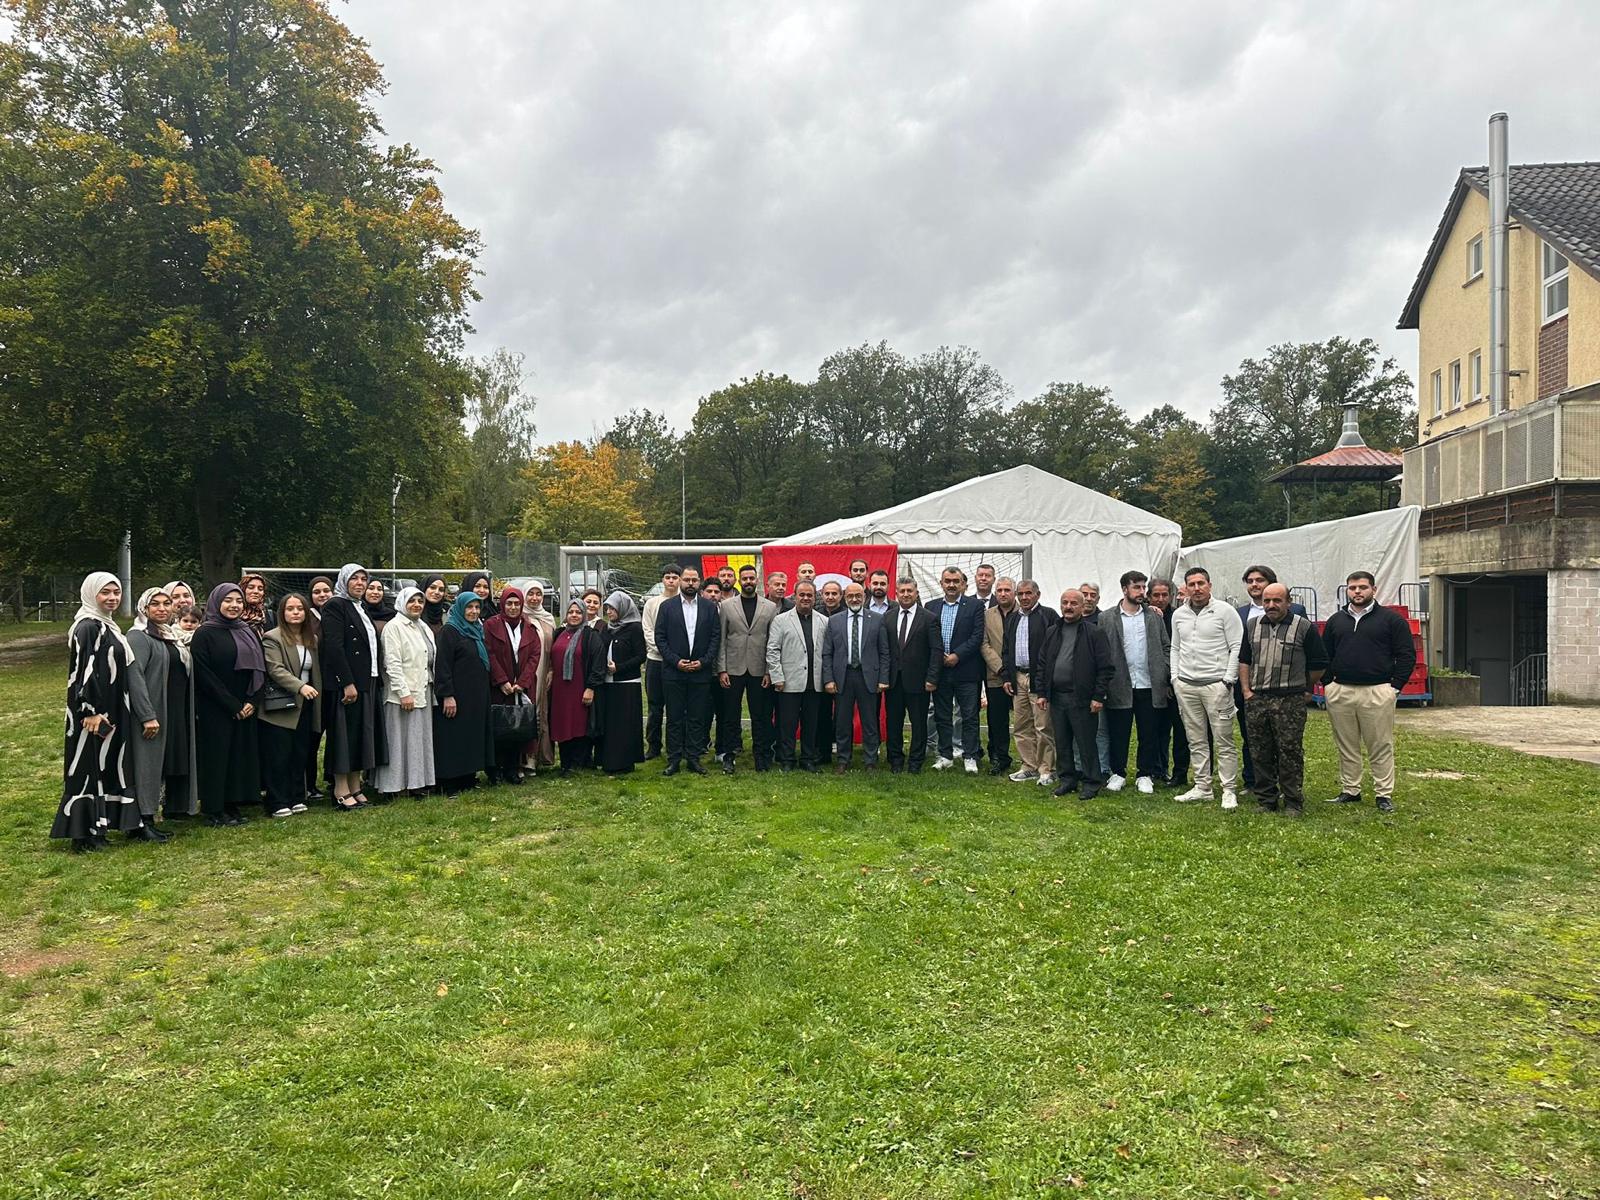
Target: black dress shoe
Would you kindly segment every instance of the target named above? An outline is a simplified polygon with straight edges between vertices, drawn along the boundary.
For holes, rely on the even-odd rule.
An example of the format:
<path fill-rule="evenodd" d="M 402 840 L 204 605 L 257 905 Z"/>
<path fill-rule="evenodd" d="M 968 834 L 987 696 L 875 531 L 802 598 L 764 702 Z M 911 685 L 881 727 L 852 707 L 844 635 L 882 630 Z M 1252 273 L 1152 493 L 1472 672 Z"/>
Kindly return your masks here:
<path fill-rule="evenodd" d="M 994 763 L 989 769 L 988 774 L 992 776 L 997 776 L 1009 772 L 1010 767 L 1010 763 Z"/>
<path fill-rule="evenodd" d="M 90 852 L 97 849 L 91 838 L 73 838 L 71 841 L 71 853 L 78 854 Z"/>
<path fill-rule="evenodd" d="M 804 773 L 818 773 L 819 767 L 814 763 L 812 764 L 802 764 L 800 768 Z"/>
<path fill-rule="evenodd" d="M 1257 799 L 1257 807 L 1263 812 L 1272 813 L 1279 811 L 1279 803 L 1275 800 Z"/>
<path fill-rule="evenodd" d="M 724 774 L 730 776 L 735 773 L 735 764 L 733 758 L 725 758 L 722 762 L 722 770 Z"/>
<path fill-rule="evenodd" d="M 158 840 L 163 842 L 171 840 L 174 835 L 172 833 L 157 826 L 145 826 L 152 831 Z"/>
<path fill-rule="evenodd" d="M 205 825 L 212 827 L 222 827 L 229 824 L 228 819 L 223 816 L 215 814 L 209 814 L 205 816 Z"/>
<path fill-rule="evenodd" d="M 645 756 L 645 761 L 649 761 L 661 757 L 661 751 L 658 749 L 649 749 Z"/>
<path fill-rule="evenodd" d="M 846 774 L 847 768 L 845 762 L 839 761 L 834 764 L 834 774 L 841 776 Z"/>
<path fill-rule="evenodd" d="M 1286 815 L 1292 818 L 1303 818 L 1304 814 L 1303 804 L 1293 803 L 1288 803 L 1285 808 Z"/>
<path fill-rule="evenodd" d="M 1342 793 L 1328 800 L 1327 803 L 1336 804 L 1354 804 L 1362 802 L 1359 794 Z"/>
<path fill-rule="evenodd" d="M 1394 810 L 1394 805 L 1390 797 L 1381 795 L 1376 798 L 1376 806 L 1379 812 L 1392 813 Z"/>
<path fill-rule="evenodd" d="M 1072 794 L 1076 792 L 1078 786 L 1076 781 L 1063 781 L 1058 784 L 1058 786 L 1053 789 L 1052 794 L 1057 797 L 1064 797 Z"/>
<path fill-rule="evenodd" d="M 306 801 L 319 801 L 325 798 L 325 793 L 315 788 L 309 788 L 305 794 Z"/>
<path fill-rule="evenodd" d="M 137 828 L 126 833 L 126 840 L 160 843 L 162 840 L 149 825 L 142 825 Z"/>
<path fill-rule="evenodd" d="M 663 773 L 664 777 L 672 777 L 679 773 L 680 769 L 680 764 L 676 761 L 668 763 Z"/>
<path fill-rule="evenodd" d="M 691 759 L 687 763 L 687 768 L 690 772 L 700 776 L 704 776 L 708 774 L 706 768 L 696 760 Z"/>
<path fill-rule="evenodd" d="M 1086 786 L 1080 792 L 1078 797 L 1082 800 L 1090 800 L 1098 796 L 1102 790 L 1100 784 Z"/>
<path fill-rule="evenodd" d="M 897 764 L 893 763 L 889 765 L 891 774 L 901 774 L 904 769 L 903 764 Z"/>

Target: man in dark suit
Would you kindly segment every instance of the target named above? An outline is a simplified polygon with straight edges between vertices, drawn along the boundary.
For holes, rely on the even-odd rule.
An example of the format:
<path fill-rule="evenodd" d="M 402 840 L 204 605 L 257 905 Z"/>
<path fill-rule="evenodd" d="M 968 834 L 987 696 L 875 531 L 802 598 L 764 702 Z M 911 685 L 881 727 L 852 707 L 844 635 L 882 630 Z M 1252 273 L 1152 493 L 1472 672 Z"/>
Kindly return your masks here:
<path fill-rule="evenodd" d="M 1004 692 L 1011 700 L 1017 750 L 1022 766 L 1008 778 L 1018 782 L 1036 781 L 1040 786 L 1055 787 L 1056 750 L 1053 724 L 1049 712 L 1034 705 L 1031 684 L 1031 664 L 1042 648 L 1045 634 L 1059 618 L 1053 609 L 1040 603 L 1040 591 L 1036 581 L 1024 578 L 1016 586 L 1017 605 L 1004 621 L 1000 675 Z"/>
<path fill-rule="evenodd" d="M 715 677 L 721 637 L 720 615 L 717 606 L 699 595 L 699 571 L 688 566 L 680 573 L 678 598 L 663 603 L 657 613 L 656 640 L 663 656 L 666 709 L 667 776 L 676 775 L 683 763 L 695 774 L 704 775 L 706 771 L 699 761 L 707 747 L 708 725 L 713 699 L 712 682 Z"/>
<path fill-rule="evenodd" d="M 1279 582 L 1275 570 L 1269 566 L 1257 564 L 1247 567 L 1242 577 L 1250 602 L 1236 607 L 1242 623 L 1248 630 L 1250 619 L 1264 616 L 1263 595 L 1268 586 Z M 1245 702 L 1240 682 L 1236 678 L 1233 682 L 1235 703 L 1241 738 L 1242 777 L 1246 788 L 1254 787 L 1254 775 L 1245 716 Z M 1305 607 L 1298 603 L 1290 603 L 1289 614 L 1309 618 Z"/>
<path fill-rule="evenodd" d="M 919 773 L 925 761 L 930 697 L 938 682 L 940 656 L 934 647 L 938 631 L 926 609 L 921 605 L 916 582 L 907 576 L 898 581 L 898 601 L 886 618 L 890 661 L 889 688 L 885 695 L 888 755 L 891 773 Z M 909 715 L 911 729 L 909 758 L 906 753 L 903 738 L 905 722 Z"/>
<path fill-rule="evenodd" d="M 995 590 L 996 582 L 996 569 L 992 563 L 980 563 L 975 570 L 974 582 L 976 597 L 986 609 L 995 607 L 1000 602 Z"/>
<path fill-rule="evenodd" d="M 866 610 L 863 585 L 852 582 L 845 590 L 845 610 L 829 619 L 824 636 L 823 655 L 824 692 L 836 697 L 835 718 L 835 774 L 844 774 L 852 756 L 855 719 L 860 723 L 865 764 L 868 770 L 876 769 L 879 751 L 878 696 L 889 687 L 890 658 L 883 618 Z"/>
<path fill-rule="evenodd" d="M 934 712 L 939 752 L 933 768 L 943 770 L 953 766 L 954 735 L 952 705 L 960 711 L 961 741 L 966 772 L 978 773 L 980 699 L 985 667 L 980 653 L 984 632 L 985 605 L 975 597 L 963 595 L 965 581 L 963 573 L 952 565 L 941 572 L 942 599 L 930 602 L 926 609 L 932 620 L 940 670 L 934 697 Z"/>
<path fill-rule="evenodd" d="M 1105 781 L 1095 746 L 1096 730 L 1114 668 L 1104 632 L 1084 618 L 1084 597 L 1079 589 L 1070 589 L 1061 595 L 1061 619 L 1047 629 L 1041 650 L 1033 665 L 1031 682 L 1036 704 L 1052 713 L 1058 751 L 1059 781 L 1053 795 L 1064 796 L 1077 789 L 1082 800 L 1097 796 Z M 1073 746 L 1080 766 L 1074 769 Z"/>

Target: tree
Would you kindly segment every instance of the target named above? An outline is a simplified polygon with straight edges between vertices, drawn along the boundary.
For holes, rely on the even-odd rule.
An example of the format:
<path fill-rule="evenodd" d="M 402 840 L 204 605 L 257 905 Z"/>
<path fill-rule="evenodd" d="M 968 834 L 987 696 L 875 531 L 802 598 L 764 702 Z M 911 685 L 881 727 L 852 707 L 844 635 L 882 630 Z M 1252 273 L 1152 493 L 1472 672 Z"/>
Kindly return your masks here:
<path fill-rule="evenodd" d="M 809 402 L 811 389 L 786 377 L 760 373 L 702 398 L 684 443 L 689 473 L 688 505 L 691 535 L 720 537 L 779 536 L 804 526 L 803 514 L 812 497 L 802 483 L 813 476 L 815 457 L 810 435 L 814 421 Z"/>
<path fill-rule="evenodd" d="M 817 524 L 840 516 L 866 513 L 884 505 L 882 478 L 886 457 L 894 455 L 898 432 L 897 419 L 906 415 L 909 366 L 904 357 L 882 341 L 832 353 L 821 363 L 811 397 L 818 447 L 834 483 L 827 495 L 813 498 L 820 508 L 812 507 Z"/>
<path fill-rule="evenodd" d="M 905 400 L 885 412 L 884 437 L 894 449 L 890 462 L 894 482 L 887 502 L 903 502 L 994 469 L 993 434 L 1002 425 L 1002 406 L 1011 393 L 1000 374 L 968 347 L 940 347 L 912 362 L 904 375 Z"/>
<path fill-rule="evenodd" d="M 113 541 L 123 527 L 178 554 L 196 551 L 206 580 L 235 577 L 239 549 L 266 557 L 304 545 L 309 531 L 351 549 L 383 542 L 393 477 L 437 477 L 473 377 L 459 354 L 478 240 L 447 213 L 431 164 L 408 146 L 384 148 L 371 98 L 384 86 L 378 64 L 320 0 L 122 0 L 5 0 L 15 33 L 0 49 L 0 243 L 14 268 L 0 275 L 0 471 L 8 480 L 0 553 L 33 562 L 49 554 L 53 539 Z"/>
<path fill-rule="evenodd" d="M 662 414 L 653 410 L 637 408 L 618 416 L 604 436 L 604 440 L 617 448 L 622 456 L 624 473 L 638 484 L 637 496 L 647 536 L 676 538 L 682 535 L 682 498 L 686 490 L 686 482 L 681 473 L 682 440 L 673 431 Z"/>
<path fill-rule="evenodd" d="M 1410 443 L 1415 424 L 1414 392 L 1411 380 L 1393 359 L 1380 359 L 1376 342 L 1335 337 L 1324 343 L 1284 344 L 1271 347 L 1261 359 L 1248 359 L 1222 381 L 1223 402 L 1211 415 L 1207 467 L 1219 491 L 1214 515 L 1224 537 L 1277 527 L 1283 504 L 1278 488 L 1263 481 L 1277 469 L 1331 449 L 1336 444 L 1346 404 L 1359 404 L 1362 432 L 1369 447 L 1395 451 Z M 1305 492 L 1293 505 L 1297 524 L 1338 517 L 1379 508 L 1384 501 L 1373 485 L 1332 485 Z"/>
<path fill-rule="evenodd" d="M 524 356 L 502 348 L 473 364 L 474 386 L 467 396 L 465 416 L 469 446 L 468 465 L 464 481 L 464 518 L 478 539 L 489 532 L 504 533 L 520 516 L 527 502 L 525 469 L 534 452 L 536 398 L 525 394 Z"/>
<path fill-rule="evenodd" d="M 599 439 L 593 443 L 558 442 L 540 450 L 525 471 L 533 491 L 515 533 L 534 540 L 569 545 L 584 540 L 615 540 L 639 537 L 644 527 L 636 506 L 637 482 L 625 476 L 621 452 L 608 442 Z"/>
<path fill-rule="evenodd" d="M 1040 396 L 1014 406 L 1006 422 L 1010 450 L 1002 452 L 1008 466 L 1026 462 L 1103 493 L 1119 498 L 1128 486 L 1134 435 L 1128 418 L 1114 400 L 1108 388 L 1076 383 L 1054 382 Z"/>
<path fill-rule="evenodd" d="M 1217 528 L 1211 514 L 1216 492 L 1205 461 L 1211 442 L 1203 426 L 1169 403 L 1149 412 L 1134 425 L 1128 484 L 1121 499 L 1181 524 L 1186 543 L 1208 540 L 1216 536 Z"/>

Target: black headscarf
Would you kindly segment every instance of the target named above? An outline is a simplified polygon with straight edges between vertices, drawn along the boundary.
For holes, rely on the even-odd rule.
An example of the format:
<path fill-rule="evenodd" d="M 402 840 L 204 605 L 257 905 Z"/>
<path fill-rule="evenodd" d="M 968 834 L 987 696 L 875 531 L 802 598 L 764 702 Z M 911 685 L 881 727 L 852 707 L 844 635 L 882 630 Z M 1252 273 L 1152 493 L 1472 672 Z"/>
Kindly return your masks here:
<path fill-rule="evenodd" d="M 369 619 L 375 622 L 386 622 L 395 618 L 397 613 L 387 588 L 385 588 L 383 598 L 380 603 L 374 604 L 363 597 L 361 605 Z M 372 585 L 369 579 L 369 587 Z"/>
<path fill-rule="evenodd" d="M 442 576 L 436 574 L 425 577 L 421 582 L 420 589 L 424 596 L 424 607 L 422 619 L 426 624 L 436 627 L 442 625 L 450 609 L 450 603 L 448 596 L 436 602 L 426 599 L 427 590 L 436 582 L 441 584 L 445 582 Z"/>
<path fill-rule="evenodd" d="M 463 578 L 460 591 L 464 593 L 473 593 L 477 581 L 482 580 L 488 584 L 490 593 L 489 597 L 481 599 L 480 621 L 486 621 L 490 616 L 498 615 L 499 609 L 493 597 L 491 578 L 487 572 L 476 571 L 466 574 Z"/>

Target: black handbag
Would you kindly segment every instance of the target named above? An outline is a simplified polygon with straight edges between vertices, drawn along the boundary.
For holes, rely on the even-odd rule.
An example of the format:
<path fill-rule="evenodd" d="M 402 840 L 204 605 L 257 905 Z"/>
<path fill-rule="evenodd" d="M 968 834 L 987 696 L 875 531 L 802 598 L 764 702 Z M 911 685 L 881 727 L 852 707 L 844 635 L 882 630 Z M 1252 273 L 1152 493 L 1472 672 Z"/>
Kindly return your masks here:
<path fill-rule="evenodd" d="M 299 693 L 286 690 L 275 684 L 269 683 L 265 685 L 262 695 L 261 712 L 278 712 L 296 708 L 300 701 Z"/>
<path fill-rule="evenodd" d="M 514 703 L 490 705 L 491 730 L 494 741 L 498 743 L 524 743 L 533 741 L 537 736 L 537 707 L 522 693 L 517 693 Z"/>

